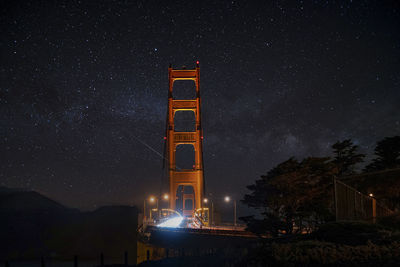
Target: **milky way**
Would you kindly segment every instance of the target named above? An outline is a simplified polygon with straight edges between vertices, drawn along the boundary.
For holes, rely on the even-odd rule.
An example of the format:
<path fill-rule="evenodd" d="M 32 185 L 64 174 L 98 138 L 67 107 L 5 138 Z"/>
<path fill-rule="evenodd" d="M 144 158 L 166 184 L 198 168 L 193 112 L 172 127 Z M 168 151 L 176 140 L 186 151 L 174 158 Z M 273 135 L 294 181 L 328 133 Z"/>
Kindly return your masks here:
<path fill-rule="evenodd" d="M 205 175 L 207 192 L 219 195 L 228 194 L 239 200 L 245 191 L 245 187 L 274 165 L 292 156 L 298 157 L 330 155 L 330 146 L 336 141 L 351 137 L 362 151 L 371 154 L 377 140 L 400 133 L 400 24 L 399 5 L 388 1 L 217 1 L 176 2 L 167 1 L 9 1 L 1 6 L 0 124 L 1 140 L 0 185 L 37 190 L 69 206 L 90 209 L 106 204 L 139 204 L 145 196 L 160 191 L 168 83 L 167 70 L 170 63 L 177 69 L 184 65 L 191 69 L 200 60 L 203 113 Z"/>

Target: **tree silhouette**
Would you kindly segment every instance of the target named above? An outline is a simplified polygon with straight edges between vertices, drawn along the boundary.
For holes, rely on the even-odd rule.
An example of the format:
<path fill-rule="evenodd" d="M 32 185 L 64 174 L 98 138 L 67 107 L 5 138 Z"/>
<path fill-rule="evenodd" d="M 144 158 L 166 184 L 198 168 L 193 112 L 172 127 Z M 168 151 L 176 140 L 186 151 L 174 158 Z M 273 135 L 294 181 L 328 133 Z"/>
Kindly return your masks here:
<path fill-rule="evenodd" d="M 356 144 L 355 146 L 350 138 L 345 140 L 336 142 L 332 147 L 334 155 L 334 159 L 332 162 L 337 166 L 338 170 L 338 176 L 351 175 L 355 173 L 355 165 L 362 162 L 365 157 L 365 154 L 357 153 L 358 147 Z"/>
<path fill-rule="evenodd" d="M 366 172 L 376 171 L 395 168 L 400 168 L 400 136 L 394 136 L 392 137 L 387 137 L 377 143 L 374 153 L 376 157 L 370 164 L 365 167 Z"/>
<path fill-rule="evenodd" d="M 255 181 L 255 184 L 246 187 L 252 192 L 246 195 L 242 201 L 250 207 L 257 209 L 262 217 L 261 219 L 251 216 L 240 218 L 247 223 L 248 229 L 260 235 L 265 234 L 277 235 L 279 233 L 285 233 L 290 234 L 303 231 L 303 227 L 312 228 L 321 223 L 330 220 L 332 217 L 333 200 L 332 189 L 332 177 L 337 174 L 337 169 L 333 163 L 331 163 L 329 158 L 325 158 L 309 157 L 300 162 L 293 158 L 291 158 L 272 169 L 265 175 L 261 176 L 261 179 Z"/>

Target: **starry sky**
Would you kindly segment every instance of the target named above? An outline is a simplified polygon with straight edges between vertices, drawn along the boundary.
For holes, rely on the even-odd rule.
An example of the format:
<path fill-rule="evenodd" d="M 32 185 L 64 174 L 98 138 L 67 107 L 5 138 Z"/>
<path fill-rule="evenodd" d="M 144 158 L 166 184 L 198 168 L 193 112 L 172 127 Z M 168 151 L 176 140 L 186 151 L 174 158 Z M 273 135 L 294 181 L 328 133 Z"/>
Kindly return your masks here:
<path fill-rule="evenodd" d="M 207 192 L 217 196 L 229 195 L 239 200 L 246 191 L 245 187 L 278 163 L 292 156 L 299 157 L 331 155 L 330 146 L 336 141 L 351 137 L 363 152 L 371 154 L 377 140 L 400 134 L 400 5 L 394 1 L 195 1 L 75 1 L 2 1 L 0 23 L 1 34 L 0 45 L 0 186 L 34 189 L 71 207 L 90 209 L 107 204 L 140 204 L 145 196 L 159 192 L 163 177 L 162 161 L 168 90 L 168 66 L 193 68 L 199 59 L 201 70 L 202 122 L 204 133 L 204 161 Z M 180 89 L 183 95 L 194 88 L 186 83 Z"/>

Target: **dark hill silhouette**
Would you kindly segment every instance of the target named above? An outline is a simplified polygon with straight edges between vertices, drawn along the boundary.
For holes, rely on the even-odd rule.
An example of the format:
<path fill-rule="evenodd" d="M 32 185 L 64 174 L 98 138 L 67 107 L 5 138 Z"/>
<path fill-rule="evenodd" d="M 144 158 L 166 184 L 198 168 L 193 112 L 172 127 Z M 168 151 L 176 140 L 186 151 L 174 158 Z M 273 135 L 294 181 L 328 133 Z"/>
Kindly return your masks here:
<path fill-rule="evenodd" d="M 36 192 L 32 191 L 10 191 L 8 192 L 0 192 L 0 211 L 10 210 L 15 211 L 35 211 L 33 210 L 53 211 L 66 210 L 67 208 L 60 204 Z"/>
<path fill-rule="evenodd" d="M 116 206 L 103 207 L 91 212 L 84 212 L 66 207 L 59 203 L 36 192 L 17 189 L 11 189 L 0 187 L 0 259 L 37 259 L 43 256 L 59 259 L 70 259 L 75 255 L 79 255 L 81 259 L 97 259 L 102 251 L 107 258 L 122 258 L 124 251 L 128 250 L 131 263 L 136 256 L 136 243 L 137 211 L 136 207 Z"/>

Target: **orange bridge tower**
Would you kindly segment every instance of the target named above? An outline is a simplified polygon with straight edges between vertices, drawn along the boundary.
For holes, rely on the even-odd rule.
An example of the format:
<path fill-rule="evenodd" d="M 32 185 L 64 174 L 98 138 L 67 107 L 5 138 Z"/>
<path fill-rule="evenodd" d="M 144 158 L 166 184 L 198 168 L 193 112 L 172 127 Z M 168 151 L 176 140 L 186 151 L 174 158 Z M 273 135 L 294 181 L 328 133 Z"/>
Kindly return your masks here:
<path fill-rule="evenodd" d="M 202 207 L 202 202 L 204 195 L 203 160 L 202 153 L 202 147 L 203 135 L 201 123 L 201 109 L 200 86 L 200 70 L 199 63 L 197 60 L 195 69 L 174 69 L 170 66 L 168 70 L 169 74 L 168 114 L 167 118 L 166 141 L 169 171 L 170 209 L 178 210 L 177 204 L 181 210 L 184 216 L 192 216 L 194 211 Z M 177 100 L 173 98 L 173 92 L 174 82 L 178 80 L 192 80 L 195 84 L 196 94 L 195 99 L 187 100 Z M 174 119 L 176 111 L 189 111 L 194 112 L 195 118 L 195 130 L 191 132 L 181 132 L 175 131 Z M 192 169 L 179 169 L 176 165 L 176 150 L 179 145 L 192 145 L 194 149 L 194 164 Z M 192 190 L 186 190 L 187 187 Z"/>

